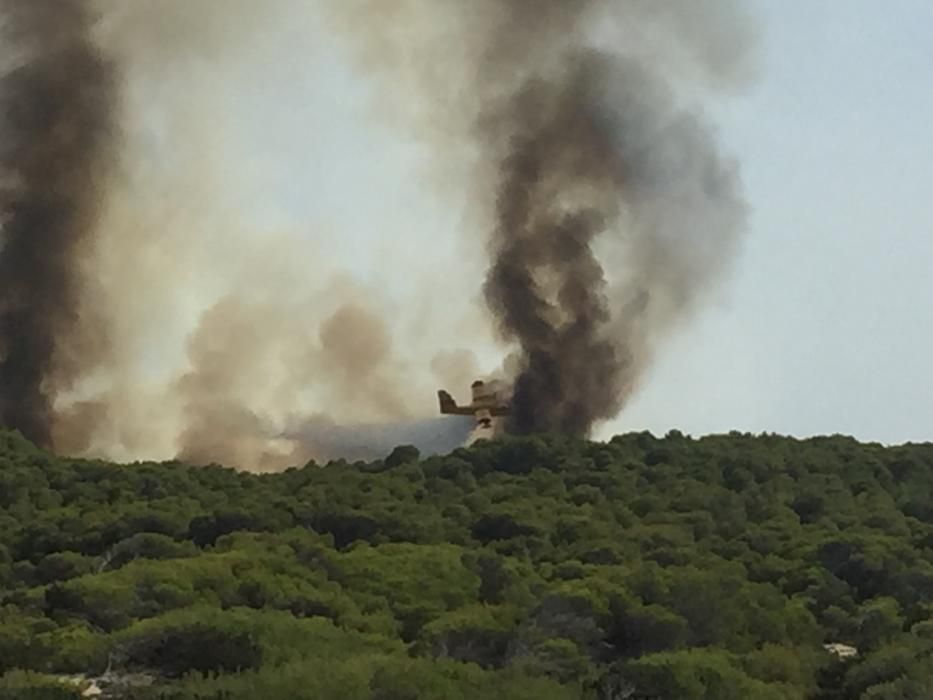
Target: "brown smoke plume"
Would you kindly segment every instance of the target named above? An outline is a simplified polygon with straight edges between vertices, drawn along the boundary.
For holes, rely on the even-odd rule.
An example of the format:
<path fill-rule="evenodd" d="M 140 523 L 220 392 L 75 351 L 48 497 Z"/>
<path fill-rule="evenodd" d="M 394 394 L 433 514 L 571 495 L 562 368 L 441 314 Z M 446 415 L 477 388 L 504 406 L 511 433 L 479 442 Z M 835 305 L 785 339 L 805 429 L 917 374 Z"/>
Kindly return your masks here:
<path fill-rule="evenodd" d="M 434 351 L 428 342 L 421 357 L 396 341 L 400 334 L 416 343 L 422 336 L 401 313 L 390 313 L 385 285 L 343 282 L 345 260 L 327 259 L 316 222 L 265 224 L 252 166 L 264 153 L 246 145 L 245 134 L 254 126 L 240 104 L 266 98 L 255 78 L 281 74 L 289 60 L 306 61 L 293 78 L 315 63 L 305 52 L 320 9 L 283 0 L 194 3 L 184 0 L 132 4 L 121 0 L 0 1 L 0 108 L 0 424 L 13 426 L 60 452 L 126 459 L 181 457 L 199 462 L 220 461 L 245 468 L 273 468 L 307 459 L 337 456 L 350 434 L 314 426 L 408 420 L 413 404 L 432 408 L 433 382 L 427 375 L 421 384 L 412 374 L 427 366 Z"/>
<path fill-rule="evenodd" d="M 0 77 L 0 297 L 0 423 L 18 428 L 33 441 L 48 445 L 54 397 L 102 352 L 105 342 L 93 333 L 74 335 L 79 326 L 88 328 L 87 310 L 81 306 L 82 262 L 88 251 L 98 211 L 114 125 L 114 71 L 89 38 L 93 20 L 83 0 L 10 0 L 0 5 L 0 26 L 6 61 Z"/>

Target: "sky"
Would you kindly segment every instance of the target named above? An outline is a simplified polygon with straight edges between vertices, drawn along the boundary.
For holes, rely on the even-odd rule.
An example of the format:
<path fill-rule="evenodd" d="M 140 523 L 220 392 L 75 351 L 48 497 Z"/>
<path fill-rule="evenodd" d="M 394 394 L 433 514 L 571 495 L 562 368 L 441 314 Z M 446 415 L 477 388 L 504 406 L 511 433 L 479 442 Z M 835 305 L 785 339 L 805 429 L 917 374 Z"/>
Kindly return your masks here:
<path fill-rule="evenodd" d="M 740 160 L 752 213 L 749 234 L 732 278 L 717 303 L 698 316 L 666 345 L 633 404 L 605 432 L 645 428 L 662 432 L 673 426 L 694 434 L 731 430 L 807 435 L 840 433 L 887 443 L 933 440 L 933 386 L 930 363 L 933 353 L 933 164 L 930 154 L 933 119 L 933 4 L 918 0 L 896 0 L 892 2 L 816 0 L 784 2 L 761 0 L 752 4 L 761 30 L 758 80 L 749 94 L 713 109 L 725 145 Z"/>
<path fill-rule="evenodd" d="M 755 80 L 740 94 L 704 104 L 724 149 L 740 163 L 750 211 L 749 229 L 731 274 L 711 302 L 669 336 L 624 413 L 598 431 L 598 437 L 644 428 L 662 434 L 673 428 L 695 435 L 731 431 L 772 432 L 802 436 L 839 433 L 887 443 L 933 440 L 933 400 L 929 364 L 933 349 L 933 160 L 929 156 L 933 121 L 933 4 L 923 0 L 787 0 L 748 0 L 759 31 Z M 296 13 L 276 28 L 274 41 L 249 43 L 217 81 L 230 81 L 226 113 L 250 183 L 248 214 L 262 224 L 301 229 L 333 264 L 376 289 L 385 288 L 386 304 L 417 298 L 428 318 L 446 321 L 417 335 L 433 349 L 471 348 L 489 370 L 501 359 L 484 338 L 458 332 L 458 319 L 481 309 L 483 230 L 478 230 L 456 182 L 433 168 L 430 147 L 416 135 L 397 128 L 376 88 L 355 70 L 346 50 L 321 33 L 313 14 Z M 448 288 L 477 290 L 444 313 Z M 425 417 L 436 411 L 433 392 L 413 401 Z M 398 309 L 399 317 L 418 318 L 418 309 Z"/>

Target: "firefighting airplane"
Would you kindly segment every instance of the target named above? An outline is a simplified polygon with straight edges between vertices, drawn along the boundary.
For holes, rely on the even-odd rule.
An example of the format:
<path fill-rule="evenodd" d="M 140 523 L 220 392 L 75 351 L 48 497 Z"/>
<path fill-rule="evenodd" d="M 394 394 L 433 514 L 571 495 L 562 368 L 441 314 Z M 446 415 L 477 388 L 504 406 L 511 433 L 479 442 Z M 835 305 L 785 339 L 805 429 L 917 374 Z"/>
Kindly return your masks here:
<path fill-rule="evenodd" d="M 509 415 L 510 407 L 503 395 L 502 383 L 494 380 L 486 382 L 478 380 L 471 385 L 472 395 L 472 404 L 465 406 L 459 406 L 450 394 L 443 390 L 438 391 L 440 410 L 441 415 L 467 415 L 474 416 L 476 423 L 476 431 L 490 436 L 498 433 L 499 421 L 495 420 Z"/>

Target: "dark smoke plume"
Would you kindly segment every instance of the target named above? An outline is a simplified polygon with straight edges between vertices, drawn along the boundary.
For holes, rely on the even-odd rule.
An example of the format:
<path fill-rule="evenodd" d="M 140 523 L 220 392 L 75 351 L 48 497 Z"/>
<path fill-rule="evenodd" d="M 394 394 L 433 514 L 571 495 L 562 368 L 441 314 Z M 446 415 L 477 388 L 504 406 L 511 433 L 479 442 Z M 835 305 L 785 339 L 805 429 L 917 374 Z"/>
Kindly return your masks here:
<path fill-rule="evenodd" d="M 43 444 L 49 444 L 54 396 L 68 386 L 102 344 L 90 334 L 75 336 L 82 310 L 79 297 L 82 286 L 81 259 L 89 244 L 101 198 L 101 179 L 113 130 L 114 74 L 111 66 L 99 53 L 89 36 L 93 19 L 82 0 L 7 0 L 0 5 L 0 25 L 6 63 L 0 70 L 0 292 L 0 423 L 20 429 L 28 438 Z"/>
<path fill-rule="evenodd" d="M 497 137 L 498 174 L 491 267 L 485 286 L 486 297 L 504 339 L 519 343 L 519 371 L 514 381 L 512 429 L 518 432 L 554 431 L 586 435 L 597 421 L 612 418 L 621 410 L 644 366 L 647 334 L 687 310 L 701 298 L 705 286 L 719 276 L 721 264 L 700 261 L 703 246 L 712 246 L 723 259 L 729 259 L 744 215 L 733 172 L 717 155 L 712 139 L 697 119 L 672 109 L 650 72 L 632 60 L 591 51 L 567 55 L 564 65 L 549 77 L 533 76 L 508 102 L 504 128 L 509 137 Z M 626 245 L 633 270 L 613 291 L 607 270 L 595 247 L 602 242 Z M 659 217 L 657 207 L 670 213 Z"/>
<path fill-rule="evenodd" d="M 381 106 L 393 121 L 409 120 L 440 156 L 439 167 L 456 173 L 464 168 L 455 161 L 465 152 L 476 159 L 464 189 L 488 218 L 490 263 L 482 290 L 500 339 L 512 350 L 502 370 L 513 382 L 511 430 L 522 433 L 552 431 L 583 435 L 620 412 L 650 364 L 653 351 L 668 330 L 703 302 L 727 271 L 744 227 L 745 207 L 735 166 L 719 154 L 714 134 L 692 102 L 706 92 L 741 86 L 747 77 L 753 30 L 739 3 L 732 0 L 476 0 L 470 2 L 346 0 L 353 11 L 344 25 L 349 35 L 359 38 L 364 66 L 386 83 Z"/>
<path fill-rule="evenodd" d="M 644 2 L 535 3 L 515 0 L 507 8 L 482 55 L 520 67 L 521 81 L 500 85 L 480 114 L 478 126 L 484 153 L 494 171 L 494 230 L 490 245 L 492 259 L 484 290 L 502 337 L 518 345 L 518 372 L 514 379 L 511 427 L 516 433 L 554 431 L 586 436 L 596 422 L 618 415 L 645 366 L 653 336 L 697 303 L 722 271 L 722 260 L 731 259 L 745 210 L 732 167 L 719 157 L 714 140 L 699 118 L 675 105 L 667 78 L 643 59 L 626 53 L 624 45 L 595 48 L 584 30 L 587 10 L 602 9 L 602 23 L 618 20 L 622 26 L 658 21 L 667 13 L 678 14 L 678 2 L 659 3 L 656 17 Z M 621 247 L 623 269 L 612 268 L 612 251 Z M 514 45 L 531 47 L 526 55 L 516 55 Z M 525 32 L 524 41 L 511 39 L 512 31 Z M 702 260 L 709 248 L 718 260 Z M 492 65 L 479 70 L 494 76 Z"/>
<path fill-rule="evenodd" d="M 613 155 L 614 147 L 610 126 L 598 112 L 599 56 L 576 57 L 574 66 L 560 83 L 532 80 L 511 102 L 514 135 L 498 169 L 501 177 L 496 204 L 497 227 L 492 242 L 493 263 L 485 286 L 486 297 L 506 340 L 517 340 L 521 348 L 520 371 L 514 382 L 512 428 L 518 432 L 553 431 L 584 434 L 596 419 L 615 415 L 621 395 L 621 376 L 627 364 L 623 349 L 608 332 L 611 318 L 605 275 L 592 245 L 614 218 L 612 192 L 623 185 L 624 171 Z"/>

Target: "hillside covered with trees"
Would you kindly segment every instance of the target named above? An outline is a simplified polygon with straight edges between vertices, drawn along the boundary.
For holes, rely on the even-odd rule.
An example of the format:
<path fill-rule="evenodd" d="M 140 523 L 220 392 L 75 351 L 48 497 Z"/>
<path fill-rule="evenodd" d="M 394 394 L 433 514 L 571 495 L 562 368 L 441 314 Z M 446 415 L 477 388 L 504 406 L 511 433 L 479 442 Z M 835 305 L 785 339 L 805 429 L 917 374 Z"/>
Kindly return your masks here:
<path fill-rule="evenodd" d="M 933 445 L 885 447 L 838 437 L 805 440 L 737 434 L 693 439 L 674 432 L 662 439 L 643 432 L 596 443 L 553 437 L 509 438 L 422 460 L 414 448 L 398 448 L 383 461 L 313 465 L 265 476 L 171 463 L 124 465 L 54 458 L 9 431 L 0 436 L 0 698 L 68 700 L 83 692 L 74 675 L 94 676 L 110 698 L 415 700 L 427 699 L 758 700 L 920 700 L 933 697 Z M 855 647 L 858 654 L 844 659 L 824 648 L 831 642 Z"/>

